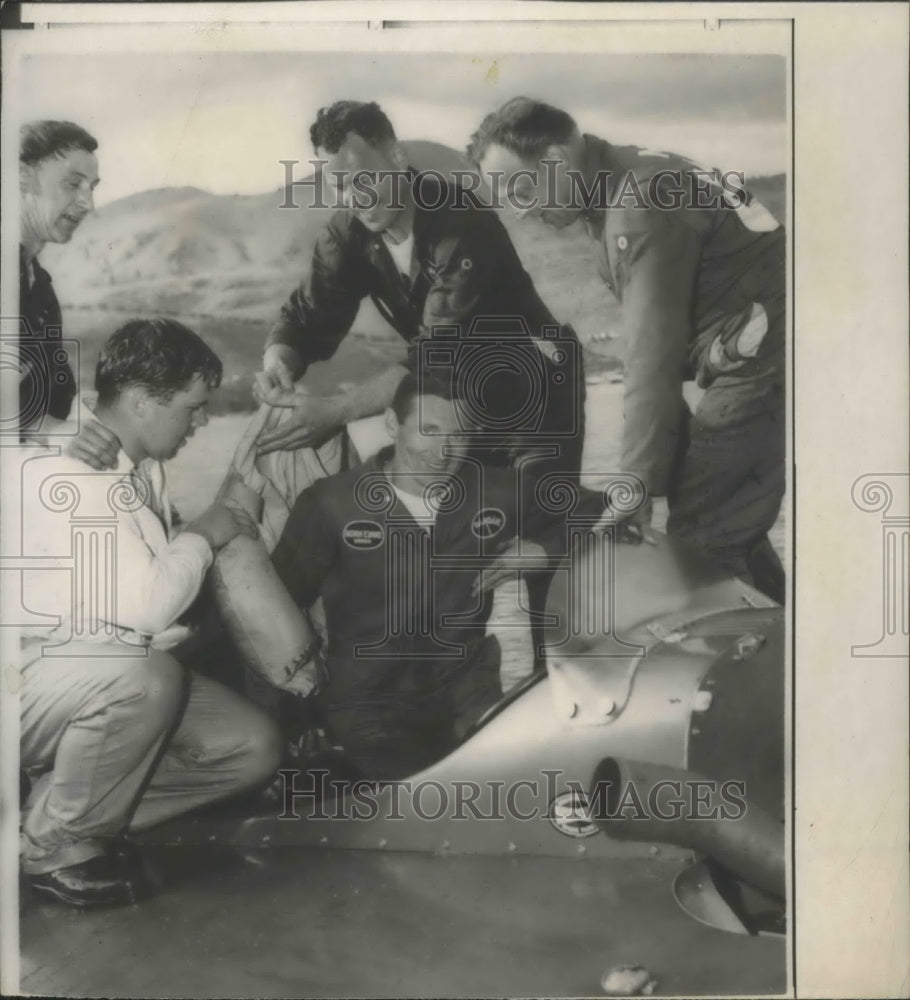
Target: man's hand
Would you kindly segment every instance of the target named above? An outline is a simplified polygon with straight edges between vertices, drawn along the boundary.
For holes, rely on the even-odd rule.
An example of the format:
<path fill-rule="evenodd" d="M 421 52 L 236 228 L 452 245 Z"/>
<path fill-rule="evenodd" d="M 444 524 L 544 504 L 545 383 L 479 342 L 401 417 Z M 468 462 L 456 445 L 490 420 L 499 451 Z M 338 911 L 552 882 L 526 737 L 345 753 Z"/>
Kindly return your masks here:
<path fill-rule="evenodd" d="M 119 440 L 113 432 L 97 420 L 90 420 L 82 428 L 79 434 L 69 442 L 64 450 L 66 455 L 84 462 L 97 471 L 112 469 L 117 463 L 117 457 L 121 446 Z"/>
<path fill-rule="evenodd" d="M 550 563 L 547 554 L 540 544 L 532 541 L 514 539 L 505 550 L 498 555 L 493 561 L 478 574 L 472 589 L 472 596 L 491 591 L 507 580 L 514 579 L 518 573 L 546 569 Z"/>
<path fill-rule="evenodd" d="M 263 432 L 257 442 L 257 457 L 277 451 L 294 450 L 303 447 L 318 448 L 343 428 L 346 421 L 342 409 L 335 400 L 329 398 L 298 394 L 289 397 L 285 395 L 273 405 L 292 409 L 292 415 L 277 427 Z"/>
<path fill-rule="evenodd" d="M 263 360 L 263 371 L 255 375 L 253 388 L 254 394 L 258 401 L 270 405 L 287 405 L 281 401 L 294 392 L 295 370 L 301 368 L 295 350 L 284 345 L 272 345 L 266 351 Z"/>
<path fill-rule="evenodd" d="M 209 544 L 213 551 L 217 551 L 240 534 L 256 539 L 259 533 L 257 524 L 240 505 L 231 501 L 215 502 L 199 517 L 187 525 L 184 531 L 201 535 Z"/>
<path fill-rule="evenodd" d="M 618 542 L 637 545 L 643 542 L 652 545 L 657 545 L 659 540 L 651 525 L 653 513 L 653 504 L 649 498 L 637 511 L 627 514 L 608 508 L 593 530 L 601 532 L 612 525 L 615 526 L 614 538 Z"/>

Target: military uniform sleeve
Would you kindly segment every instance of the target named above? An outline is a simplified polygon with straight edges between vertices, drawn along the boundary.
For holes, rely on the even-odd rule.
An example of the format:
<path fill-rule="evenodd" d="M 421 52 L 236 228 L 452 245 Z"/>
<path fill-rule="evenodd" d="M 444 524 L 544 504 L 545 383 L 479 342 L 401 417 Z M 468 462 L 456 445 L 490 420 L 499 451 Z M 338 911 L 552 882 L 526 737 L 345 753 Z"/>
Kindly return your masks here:
<path fill-rule="evenodd" d="M 678 444 L 683 403 L 682 392 L 693 314 L 699 247 L 699 235 L 670 212 L 628 209 L 609 221 L 605 233 L 608 255 L 622 305 L 623 322 L 627 351 L 626 359 L 622 469 L 640 476 L 653 496 L 666 496 L 669 476 Z"/>
<path fill-rule="evenodd" d="M 309 608 L 320 595 L 323 583 L 335 565 L 337 557 L 337 540 L 325 514 L 320 498 L 319 483 L 301 493 L 292 510 L 280 539 L 272 554 L 273 565 L 293 600 L 302 608 Z"/>
<path fill-rule="evenodd" d="M 354 245 L 345 218 L 334 218 L 318 237 L 309 272 L 282 308 L 279 319 L 268 335 L 267 346 L 280 344 L 294 348 L 305 365 L 331 357 L 352 326 L 363 298 L 368 294 L 364 264 Z"/>

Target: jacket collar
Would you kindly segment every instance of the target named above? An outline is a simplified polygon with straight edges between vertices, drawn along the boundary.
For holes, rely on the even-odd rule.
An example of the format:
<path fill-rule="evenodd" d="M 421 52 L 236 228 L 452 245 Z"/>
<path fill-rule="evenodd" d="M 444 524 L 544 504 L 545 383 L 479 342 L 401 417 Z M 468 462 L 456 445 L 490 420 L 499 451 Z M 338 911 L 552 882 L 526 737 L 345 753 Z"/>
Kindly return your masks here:
<path fill-rule="evenodd" d="M 588 133 L 583 135 L 584 147 L 581 171 L 584 182 L 588 190 L 600 190 L 594 186 L 595 179 L 601 171 L 607 173 L 608 179 L 605 192 L 609 201 L 616 183 L 614 176 L 615 158 L 611 144 Z M 588 226 L 596 229 L 603 226 L 606 208 L 593 206 L 582 213 L 582 218 Z"/>
<path fill-rule="evenodd" d="M 37 256 L 28 259 L 23 245 L 19 243 L 19 259 L 20 283 L 26 288 L 34 287 L 40 283 L 51 285 L 51 277 L 48 271 L 41 266 Z M 29 273 L 29 267 L 31 267 L 31 281 Z"/>

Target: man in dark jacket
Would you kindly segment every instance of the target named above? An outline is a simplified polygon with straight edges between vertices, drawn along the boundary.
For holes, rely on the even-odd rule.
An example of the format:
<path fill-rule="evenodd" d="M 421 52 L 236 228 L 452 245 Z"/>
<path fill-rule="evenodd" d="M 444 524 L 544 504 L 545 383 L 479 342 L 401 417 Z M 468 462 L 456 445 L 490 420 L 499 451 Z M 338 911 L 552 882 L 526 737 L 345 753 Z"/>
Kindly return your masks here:
<path fill-rule="evenodd" d="M 20 130 L 20 199 L 19 370 L 20 374 L 18 431 L 22 437 L 31 438 L 55 433 L 70 414 L 77 387 L 66 344 L 61 340 L 62 314 L 49 274 L 38 262 L 38 255 L 47 243 L 68 243 L 87 214 L 93 210 L 93 191 L 99 182 L 96 139 L 81 127 L 71 122 L 46 120 L 26 123 Z M 68 438 L 67 453 L 99 470 L 114 466 L 120 446 L 115 437 L 96 420 L 85 421 L 78 436 Z"/>
<path fill-rule="evenodd" d="M 260 439 L 260 452 L 317 444 L 352 420 L 384 411 L 405 371 L 453 370 L 465 389 L 464 417 L 483 440 L 488 460 L 504 464 L 531 453 L 541 456 L 540 472 L 557 469 L 576 477 L 580 467 L 584 432 L 584 385 L 581 351 L 573 331 L 558 324 L 537 293 L 496 213 L 481 207 L 470 191 L 446 183 L 440 174 L 411 171 L 388 118 L 377 105 L 343 101 L 321 111 L 310 132 L 314 148 L 345 209 L 336 213 L 318 238 L 309 273 L 289 299 L 269 337 L 258 385 L 260 400 L 295 408 L 294 418 Z M 370 298 L 409 346 L 409 359 L 350 391 L 327 398 L 290 394 L 293 384 L 313 362 L 330 358 L 351 328 L 363 299 Z"/>
<path fill-rule="evenodd" d="M 60 421 L 67 420 L 76 390 L 75 376 L 65 352 L 61 350 L 61 312 L 48 272 L 40 266 L 36 257 L 48 242 L 68 243 L 80 223 L 93 208 L 93 191 L 99 180 L 96 156 L 97 140 L 74 123 L 45 121 L 28 124 L 22 128 L 20 151 L 21 225 L 20 262 L 20 347 L 21 367 L 20 390 L 20 425 L 24 427 L 40 422 L 47 416 Z"/>
<path fill-rule="evenodd" d="M 622 468 L 641 477 L 652 496 L 667 496 L 669 506 L 668 531 L 689 540 L 782 603 L 785 589 L 783 568 L 768 539 L 784 494 L 785 420 L 785 237 L 783 227 L 742 187 L 742 175 L 719 177 L 676 155 L 615 146 L 579 131 L 569 114 L 537 101 L 518 97 L 486 117 L 473 138 L 469 154 L 486 175 L 513 180 L 512 196 L 522 204 L 519 213 L 561 228 L 581 218 L 594 243 L 601 275 L 621 303 L 627 349 Z M 693 415 L 683 401 L 683 382 L 694 379 L 705 392 Z M 638 515 L 642 526 L 650 523 L 650 507 Z"/>
<path fill-rule="evenodd" d="M 448 752 L 487 708 L 501 698 L 498 640 L 484 633 L 492 603 L 492 588 L 518 566 L 541 570 L 568 551 L 570 543 L 564 509 L 547 508 L 532 488 L 519 489 L 520 470 L 489 467 L 468 458 L 450 381 L 408 374 L 401 380 L 386 418 L 394 444 L 363 466 L 318 481 L 299 496 L 272 559 L 292 598 L 305 609 L 321 594 L 325 606 L 327 629 L 326 683 L 319 698 L 334 738 L 343 745 L 348 760 L 367 778 L 399 779 L 424 767 Z M 595 525 L 605 513 L 602 495 L 580 489 L 573 517 Z"/>

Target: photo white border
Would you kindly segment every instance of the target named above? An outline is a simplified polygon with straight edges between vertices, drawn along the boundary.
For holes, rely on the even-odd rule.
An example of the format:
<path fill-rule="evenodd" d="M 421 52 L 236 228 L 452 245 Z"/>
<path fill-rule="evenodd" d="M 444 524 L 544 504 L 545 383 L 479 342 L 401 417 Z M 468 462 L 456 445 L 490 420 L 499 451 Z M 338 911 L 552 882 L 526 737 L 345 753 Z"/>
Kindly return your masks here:
<path fill-rule="evenodd" d="M 4 33 L 3 159 L 10 164 L 18 151 L 8 109 L 15 106 L 14 60 L 26 52 L 95 52 L 114 45 L 118 51 L 434 50 L 473 52 L 547 51 L 666 52 L 777 51 L 780 21 L 793 21 L 794 196 L 788 217 L 793 249 L 794 363 L 789 397 L 795 412 L 795 524 L 788 518 L 788 546 L 795 542 L 795 719 L 795 950 L 796 988 L 799 996 L 901 996 L 909 991 L 910 873 L 907 856 L 908 712 L 910 689 L 906 659 L 860 659 L 851 654 L 852 646 L 873 640 L 880 616 L 881 526 L 853 504 L 852 485 L 861 474 L 906 472 L 910 447 L 908 433 L 907 176 L 907 7 L 901 4 L 696 4 L 464 3 L 456 5 L 327 2 L 318 4 L 23 4 L 22 18 L 37 22 L 33 33 Z M 0 629 L 3 644 L 2 767 L 4 787 L 0 853 L 3 875 L 3 986 L 12 984 L 17 860 L 10 779 L 17 774 L 16 699 L 9 689 L 10 629 Z M 2 316 L 15 315 L 14 254 L 2 253 Z M 12 247 L 18 220 L 5 210 L 1 245 Z M 3 172 L 3 205 L 15 204 L 16 186 L 10 171 Z M 5 490 L 7 524 L 13 497 Z"/>

